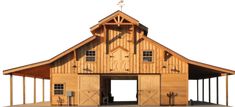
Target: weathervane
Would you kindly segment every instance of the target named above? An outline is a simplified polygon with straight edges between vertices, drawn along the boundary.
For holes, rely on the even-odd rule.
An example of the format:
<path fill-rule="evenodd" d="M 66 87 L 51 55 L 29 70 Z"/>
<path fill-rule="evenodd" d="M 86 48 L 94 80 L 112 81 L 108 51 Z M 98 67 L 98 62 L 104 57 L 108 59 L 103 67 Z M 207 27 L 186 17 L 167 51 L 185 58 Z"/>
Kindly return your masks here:
<path fill-rule="evenodd" d="M 124 5 L 124 0 L 121 0 L 116 4 L 120 6 L 122 12 L 122 8 L 125 4 Z"/>

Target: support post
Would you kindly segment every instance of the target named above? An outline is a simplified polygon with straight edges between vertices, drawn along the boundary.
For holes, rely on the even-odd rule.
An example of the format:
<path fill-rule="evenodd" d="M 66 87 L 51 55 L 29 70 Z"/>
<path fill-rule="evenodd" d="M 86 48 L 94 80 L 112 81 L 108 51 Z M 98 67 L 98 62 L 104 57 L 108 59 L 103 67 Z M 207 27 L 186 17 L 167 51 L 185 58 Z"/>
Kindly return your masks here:
<path fill-rule="evenodd" d="M 216 87 L 217 91 L 216 89 L 217 93 L 216 91 L 217 95 L 216 93 L 217 97 L 217 104 L 219 104 L 219 77 L 216 77 Z"/>
<path fill-rule="evenodd" d="M 36 104 L 36 78 L 34 76 L 34 104 Z"/>
<path fill-rule="evenodd" d="M 44 77 L 42 80 L 42 102 L 44 102 L 44 94 L 45 96 L 44 91 Z"/>
<path fill-rule="evenodd" d="M 226 106 L 228 106 L 228 74 L 226 74 Z"/>
<path fill-rule="evenodd" d="M 105 25 L 103 25 L 104 31 L 104 35 L 106 43 L 106 54 L 110 53 L 109 52 L 109 40 L 108 31 Z"/>
<path fill-rule="evenodd" d="M 25 90 L 25 76 L 23 76 L 23 104 L 25 104 L 25 93 L 26 95 Z"/>
<path fill-rule="evenodd" d="M 202 79 L 202 102 L 204 102 L 204 79 Z"/>
<path fill-rule="evenodd" d="M 199 80 L 197 78 L 197 101 L 199 101 Z"/>
<path fill-rule="evenodd" d="M 209 103 L 211 103 L 211 79 L 210 77 L 208 83 L 209 86 L 208 90 L 209 94 L 208 99 L 209 97 Z"/>
<path fill-rule="evenodd" d="M 13 77 L 11 73 L 10 76 L 10 106 L 13 106 Z"/>

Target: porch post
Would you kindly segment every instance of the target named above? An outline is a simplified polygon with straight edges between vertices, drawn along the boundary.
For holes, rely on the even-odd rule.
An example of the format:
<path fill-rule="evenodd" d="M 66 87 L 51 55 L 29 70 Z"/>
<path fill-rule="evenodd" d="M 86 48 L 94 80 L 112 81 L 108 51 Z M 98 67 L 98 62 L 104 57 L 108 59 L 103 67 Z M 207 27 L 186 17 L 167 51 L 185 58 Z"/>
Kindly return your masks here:
<path fill-rule="evenodd" d="M 10 76 L 10 106 L 13 106 L 13 77 L 11 73 Z"/>
<path fill-rule="evenodd" d="M 25 104 L 25 76 L 23 76 L 23 104 Z"/>
<path fill-rule="evenodd" d="M 34 104 L 36 104 L 36 78 L 34 76 Z"/>
<path fill-rule="evenodd" d="M 208 96 L 209 100 L 209 103 L 211 103 L 211 78 L 209 78 L 209 84 L 208 82 L 209 88 L 208 87 L 209 91 L 208 90 L 209 94 L 209 98 Z"/>
<path fill-rule="evenodd" d="M 226 74 L 226 106 L 228 106 L 228 74 Z"/>
<path fill-rule="evenodd" d="M 197 101 L 199 101 L 199 80 L 197 78 Z"/>
<path fill-rule="evenodd" d="M 217 93 L 216 91 L 217 95 L 217 104 L 219 104 L 219 77 L 216 77 L 216 87 L 217 91 L 216 89 Z"/>
<path fill-rule="evenodd" d="M 204 77 L 202 80 L 202 102 L 204 102 Z"/>
<path fill-rule="evenodd" d="M 44 102 L 44 77 L 42 80 L 42 102 Z"/>

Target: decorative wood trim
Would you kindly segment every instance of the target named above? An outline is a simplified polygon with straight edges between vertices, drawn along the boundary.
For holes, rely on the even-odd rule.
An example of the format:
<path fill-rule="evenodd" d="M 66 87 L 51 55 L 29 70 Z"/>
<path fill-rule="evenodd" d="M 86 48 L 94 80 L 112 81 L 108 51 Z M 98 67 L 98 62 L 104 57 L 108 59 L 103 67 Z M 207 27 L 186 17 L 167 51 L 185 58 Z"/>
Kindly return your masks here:
<path fill-rule="evenodd" d="M 121 49 L 127 52 L 130 52 L 128 50 L 120 46 L 118 46 L 116 47 L 111 50 L 110 51 L 110 52 L 114 52 L 116 50 L 120 48 Z"/>
<path fill-rule="evenodd" d="M 106 54 L 110 53 L 109 52 L 109 40 L 108 31 L 105 25 L 103 25 L 104 31 L 104 35 L 106 43 L 105 47 L 106 45 Z"/>

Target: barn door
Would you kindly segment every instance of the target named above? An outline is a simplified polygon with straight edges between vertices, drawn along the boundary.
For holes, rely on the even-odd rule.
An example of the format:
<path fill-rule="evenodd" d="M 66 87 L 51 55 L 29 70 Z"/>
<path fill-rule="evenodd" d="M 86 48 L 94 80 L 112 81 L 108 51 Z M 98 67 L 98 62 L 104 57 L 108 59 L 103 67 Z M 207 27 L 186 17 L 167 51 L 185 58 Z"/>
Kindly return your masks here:
<path fill-rule="evenodd" d="M 139 75 L 138 78 L 138 105 L 154 105 L 159 106 L 160 104 L 160 76 L 158 75 Z"/>
<path fill-rule="evenodd" d="M 121 73 L 125 72 L 128 72 L 129 70 L 129 56 L 128 51 L 122 48 L 123 47 L 119 47 L 113 51 L 110 55 L 110 72 L 116 72 L 118 73 L 123 72 Z"/>
<path fill-rule="evenodd" d="M 78 78 L 78 88 L 79 96 L 78 94 L 79 98 L 78 99 L 79 105 L 84 105 L 95 106 L 100 104 L 100 94 L 99 96 L 100 90 L 100 76 L 98 75 L 79 75 Z"/>

